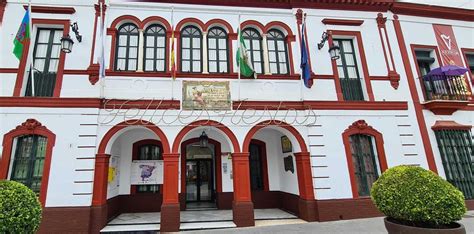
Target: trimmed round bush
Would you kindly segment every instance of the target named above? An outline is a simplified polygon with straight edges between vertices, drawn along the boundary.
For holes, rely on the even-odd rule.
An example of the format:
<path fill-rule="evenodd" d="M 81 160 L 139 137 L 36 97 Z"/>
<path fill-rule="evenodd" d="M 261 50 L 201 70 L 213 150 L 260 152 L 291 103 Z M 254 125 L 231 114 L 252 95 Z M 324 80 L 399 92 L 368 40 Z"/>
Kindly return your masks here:
<path fill-rule="evenodd" d="M 461 191 L 445 180 L 429 170 L 414 166 L 396 166 L 385 171 L 379 179 L 374 184 L 371 190 L 371 196 L 377 208 L 388 217 L 396 220 L 402 223 L 414 226 L 437 227 L 451 224 L 456 221 L 461 220 L 462 216 L 466 213 L 466 209 L 464 196 Z"/>
<path fill-rule="evenodd" d="M 38 229 L 41 219 L 42 208 L 37 196 L 31 189 L 20 183 L 14 181 L 0 180 L 0 233 L 33 233 Z"/>

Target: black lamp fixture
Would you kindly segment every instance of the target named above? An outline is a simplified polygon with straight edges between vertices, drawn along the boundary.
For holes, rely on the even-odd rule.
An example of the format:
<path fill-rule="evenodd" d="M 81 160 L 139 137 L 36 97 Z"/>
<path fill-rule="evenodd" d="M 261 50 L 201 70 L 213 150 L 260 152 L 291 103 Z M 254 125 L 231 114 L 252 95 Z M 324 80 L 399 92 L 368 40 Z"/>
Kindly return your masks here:
<path fill-rule="evenodd" d="M 199 138 L 199 144 L 201 148 L 205 148 L 208 147 L 208 141 L 209 139 L 206 133 L 205 132 L 204 130 Z"/>
<path fill-rule="evenodd" d="M 61 43 L 61 51 L 65 53 L 71 53 L 74 42 L 73 41 L 69 35 L 69 34 L 65 36 L 64 36 L 60 39 Z M 78 26 L 77 22 L 74 22 L 71 26 L 72 30 L 75 34 L 76 40 L 80 43 L 82 40 L 82 34 L 81 36 L 78 30 Z"/>
<path fill-rule="evenodd" d="M 330 45 L 330 47 L 328 51 L 330 55 L 332 60 L 336 60 L 340 58 L 340 47 L 336 45 Z M 322 42 L 318 43 L 318 49 L 321 50 L 324 46 L 326 41 L 327 41 L 329 37 L 328 33 L 324 32 L 323 32 L 322 36 L 321 41 Z"/>
<path fill-rule="evenodd" d="M 61 51 L 65 53 L 70 53 L 72 51 L 72 47 L 74 43 L 72 39 L 71 39 L 69 35 L 65 35 L 67 36 L 63 36 L 60 40 L 61 44 Z"/>
<path fill-rule="evenodd" d="M 82 42 L 82 35 L 80 35 L 77 22 L 73 22 L 75 23 L 71 24 L 71 28 L 72 30 L 75 34 L 76 38 L 78 42 Z"/>

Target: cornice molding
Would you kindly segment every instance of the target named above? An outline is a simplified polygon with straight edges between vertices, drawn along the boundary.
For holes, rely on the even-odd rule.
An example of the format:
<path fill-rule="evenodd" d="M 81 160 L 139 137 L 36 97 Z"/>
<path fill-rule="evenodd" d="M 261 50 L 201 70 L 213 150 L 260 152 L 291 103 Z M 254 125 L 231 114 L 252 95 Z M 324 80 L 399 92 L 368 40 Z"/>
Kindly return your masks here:
<path fill-rule="evenodd" d="M 44 6 L 38 6 L 34 5 L 31 7 L 31 11 L 34 13 L 38 13 L 57 14 L 74 14 L 76 11 L 74 7 L 62 7 Z M 27 5 L 23 5 L 24 9 L 26 10 L 28 7 Z"/>
<path fill-rule="evenodd" d="M 337 25 L 354 26 L 359 26 L 363 24 L 364 22 L 364 20 L 352 20 L 340 19 L 324 18 L 321 22 L 326 25 Z"/>

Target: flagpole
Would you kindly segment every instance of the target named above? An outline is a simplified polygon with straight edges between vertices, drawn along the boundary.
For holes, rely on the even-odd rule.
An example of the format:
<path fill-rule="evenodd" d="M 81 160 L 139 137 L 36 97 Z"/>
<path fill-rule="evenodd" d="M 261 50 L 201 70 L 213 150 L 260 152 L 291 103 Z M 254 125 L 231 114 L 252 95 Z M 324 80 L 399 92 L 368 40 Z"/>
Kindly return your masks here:
<path fill-rule="evenodd" d="M 105 71 L 105 67 L 104 60 L 105 62 L 104 53 L 105 55 L 104 50 L 105 50 L 104 45 L 104 31 L 105 21 L 103 13 L 103 2 L 100 2 L 100 18 L 101 28 L 100 26 L 101 33 L 100 31 L 101 39 L 101 58 L 100 62 L 102 65 L 102 66 L 99 72 L 100 92 L 100 97 L 101 99 L 104 98 L 104 81 L 103 79 L 105 78 L 103 72 L 103 68 Z"/>
<path fill-rule="evenodd" d="M 240 64 L 239 57 L 237 60 L 238 78 L 238 99 L 240 102 L 241 98 L 241 79 Z M 238 33 L 237 37 L 238 45 L 238 51 L 240 50 L 240 46 L 241 28 L 241 15 L 239 11 L 238 16 Z M 239 52 L 242 53 L 242 51 Z"/>
<path fill-rule="evenodd" d="M 31 12 L 31 0 L 29 0 L 28 4 L 28 8 L 29 24 L 30 36 L 28 54 L 29 65 L 30 69 L 31 81 L 31 86 L 32 96 L 35 96 L 34 68 L 33 48 L 32 43 L 34 41 L 32 41 L 34 37 L 32 19 Z"/>
<path fill-rule="evenodd" d="M 169 72 L 171 72 L 172 84 L 172 88 L 171 92 L 172 100 L 174 100 L 174 86 L 175 82 L 174 71 L 173 64 L 171 64 L 172 71 Z M 172 6 L 171 11 L 171 20 L 172 30 L 174 31 L 174 6 Z M 172 41 L 171 44 L 173 48 L 171 48 L 171 50 L 174 54 L 174 37 L 172 37 Z M 175 59 L 173 58 L 171 62 L 171 63 L 175 63 L 174 61 Z M 172 32 L 173 35 L 175 33 L 173 32 Z M 174 66 L 176 66 L 175 64 Z"/>

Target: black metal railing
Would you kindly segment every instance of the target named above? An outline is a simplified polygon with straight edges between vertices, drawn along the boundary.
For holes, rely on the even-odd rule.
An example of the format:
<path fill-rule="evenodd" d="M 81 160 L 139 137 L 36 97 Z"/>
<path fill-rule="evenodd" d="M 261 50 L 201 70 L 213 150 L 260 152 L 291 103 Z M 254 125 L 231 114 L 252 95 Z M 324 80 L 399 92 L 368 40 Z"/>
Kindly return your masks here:
<path fill-rule="evenodd" d="M 421 78 L 421 82 L 425 93 L 425 97 L 427 101 L 432 100 L 467 100 L 470 95 L 469 91 L 466 84 L 463 76 L 458 76 L 436 75 L 426 75 Z"/>
<path fill-rule="evenodd" d="M 345 100 L 359 101 L 363 101 L 364 99 L 361 83 L 361 79 L 357 78 L 341 78 L 340 81 L 342 91 L 344 99 Z"/>
<path fill-rule="evenodd" d="M 31 75 L 29 75 L 26 89 L 25 96 L 52 97 L 53 96 L 55 84 L 56 82 L 56 73 L 50 72 L 41 72 L 35 71 L 34 74 L 34 94 L 33 96 L 32 89 L 32 79 Z"/>

